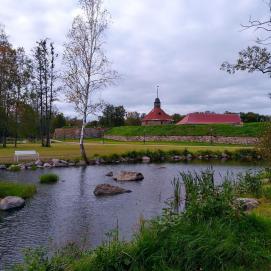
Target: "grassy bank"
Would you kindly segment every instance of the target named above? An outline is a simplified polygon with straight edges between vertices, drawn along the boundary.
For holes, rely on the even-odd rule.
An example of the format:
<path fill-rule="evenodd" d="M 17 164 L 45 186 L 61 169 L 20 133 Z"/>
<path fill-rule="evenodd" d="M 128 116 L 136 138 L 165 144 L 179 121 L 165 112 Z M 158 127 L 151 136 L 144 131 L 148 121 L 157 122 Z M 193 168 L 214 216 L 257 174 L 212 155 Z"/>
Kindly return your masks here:
<path fill-rule="evenodd" d="M 24 184 L 16 183 L 12 182 L 0 181 L 0 198 L 2 198 L 8 196 L 16 196 L 24 198 L 29 198 L 33 196 L 36 192 L 36 186 L 32 184 Z"/>
<path fill-rule="evenodd" d="M 27 250 L 25 262 L 14 270 L 35 270 L 104 271 L 191 271 L 201 270 L 216 271 L 220 270 L 227 271 L 259 271 L 270 270 L 271 260 L 271 218 L 244 212 L 243 208 L 236 203 L 236 197 L 241 195 L 264 196 L 263 187 L 270 184 L 259 180 L 259 174 L 248 173 L 239 176 L 239 182 L 227 178 L 221 186 L 214 186 L 214 173 L 209 170 L 200 174 L 190 173 L 181 173 L 186 192 L 186 208 L 183 213 L 179 213 L 181 200 L 180 193 L 181 186 L 178 178 L 173 182 L 174 192 L 173 198 L 168 201 L 168 207 L 164 211 L 162 216 L 150 221 L 141 220 L 139 224 L 139 231 L 130 242 L 118 241 L 118 229 L 108 234 L 108 239 L 103 245 L 93 250 L 84 250 L 72 244 L 56 252 L 52 258 L 48 258 L 45 250 Z M 253 186 L 257 177 L 258 182 Z"/>
<path fill-rule="evenodd" d="M 213 125 L 173 125 L 151 126 L 129 126 L 115 127 L 111 129 L 106 132 L 107 135 L 128 136 L 144 136 L 144 134 L 150 136 L 202 136 L 211 135 L 221 136 L 258 137 L 261 133 L 264 127 L 265 127 L 265 123 L 247 123 L 242 126 L 236 126 L 219 124 Z"/>
<path fill-rule="evenodd" d="M 85 147 L 88 157 L 92 158 L 96 155 L 101 156 L 116 154 L 122 154 L 131 151 L 144 151 L 148 150 L 153 151 L 159 150 L 168 151 L 175 150 L 179 151 L 187 149 L 192 152 L 207 150 L 218 151 L 223 151 L 227 150 L 234 151 L 241 148 L 237 146 L 223 145 L 212 145 L 204 144 L 206 145 L 190 144 L 154 144 L 150 143 L 146 144 L 135 144 L 129 143 L 129 144 L 120 142 L 112 144 L 113 143 L 108 143 L 102 144 L 102 142 L 86 142 Z M 17 150 L 36 150 L 40 155 L 41 159 L 48 159 L 57 158 L 68 159 L 72 160 L 80 157 L 80 151 L 78 142 L 64 142 L 62 143 L 53 143 L 50 148 L 41 147 L 40 144 L 20 144 L 16 149 L 10 145 L 6 148 L 0 148 L 0 163 L 9 163 L 13 161 L 14 151 Z M 248 147 L 240 147 L 243 149 L 251 149 Z"/>

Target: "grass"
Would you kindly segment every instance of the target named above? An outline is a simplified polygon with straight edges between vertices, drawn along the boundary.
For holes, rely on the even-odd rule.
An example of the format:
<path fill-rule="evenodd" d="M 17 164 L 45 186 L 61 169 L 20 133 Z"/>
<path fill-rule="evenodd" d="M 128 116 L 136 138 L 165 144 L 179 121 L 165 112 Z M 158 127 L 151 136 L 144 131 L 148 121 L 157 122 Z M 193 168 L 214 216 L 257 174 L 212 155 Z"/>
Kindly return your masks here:
<path fill-rule="evenodd" d="M 208 125 L 173 125 L 151 126 L 129 126 L 115 127 L 106 132 L 106 135 L 129 136 L 144 136 L 144 134 L 150 136 L 204 136 L 212 134 L 218 136 L 238 136 L 243 137 L 248 136 L 253 137 L 257 137 L 261 134 L 264 127 L 265 127 L 265 123 L 261 123 L 247 123 L 242 126 L 236 126 L 220 124 Z"/>
<path fill-rule="evenodd" d="M 44 174 L 40 176 L 40 183 L 45 184 L 50 184 L 55 183 L 59 180 L 59 176 L 53 173 L 46 173 L 48 174 Z"/>
<path fill-rule="evenodd" d="M 0 198 L 2 198 L 8 196 L 16 196 L 24 198 L 29 198 L 33 196 L 36 192 L 36 186 L 33 184 L 24 184 L 12 182 L 0 181 Z"/>
<path fill-rule="evenodd" d="M 144 143 L 143 141 L 119 141 L 110 139 L 94 138 L 88 138 L 84 140 L 87 143 L 108 144 L 116 144 L 141 145 L 167 145 L 172 146 L 170 145 L 185 146 L 212 146 L 233 147 L 244 147 L 244 145 L 238 144 L 227 144 L 217 143 L 213 144 L 213 143 L 200 142 L 196 142 L 176 141 L 148 141 Z M 62 141 L 57 141 L 57 143 L 64 142 L 71 142 L 78 143 L 79 139 L 66 139 Z"/>
<path fill-rule="evenodd" d="M 102 156 L 116 154 L 121 154 L 125 153 L 129 151 L 144 151 L 148 150 L 152 151 L 159 150 L 167 151 L 174 150 L 182 150 L 187 149 L 191 152 L 195 152 L 204 150 L 221 151 L 229 150 L 234 151 L 241 148 L 244 149 L 251 149 L 251 147 L 242 146 L 244 147 L 225 145 L 212 145 L 204 144 L 206 145 L 190 144 L 192 143 L 186 144 L 154 144 L 150 143 L 146 144 L 138 144 L 118 142 L 104 144 L 95 142 L 86 142 L 85 147 L 88 157 L 93 157 L 96 155 Z M 80 152 L 78 143 L 74 142 L 65 142 L 61 143 L 53 143 L 50 148 L 41 147 L 40 144 L 21 144 L 15 149 L 11 144 L 6 148 L 0 148 L 0 163 L 9 163 L 13 161 L 14 151 L 17 150 L 36 150 L 40 154 L 40 158 L 45 160 L 53 158 L 72 159 L 70 160 L 80 157 Z"/>

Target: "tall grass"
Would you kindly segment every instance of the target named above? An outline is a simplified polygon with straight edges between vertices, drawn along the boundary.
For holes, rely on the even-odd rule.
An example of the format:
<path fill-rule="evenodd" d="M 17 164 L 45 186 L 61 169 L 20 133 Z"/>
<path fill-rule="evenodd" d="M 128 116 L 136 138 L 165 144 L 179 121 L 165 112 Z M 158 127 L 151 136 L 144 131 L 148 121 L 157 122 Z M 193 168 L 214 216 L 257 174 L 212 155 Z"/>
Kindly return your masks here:
<path fill-rule="evenodd" d="M 46 173 L 48 174 L 44 174 L 39 177 L 40 179 L 40 183 L 45 184 L 50 184 L 55 183 L 59 180 L 59 176 L 57 174 L 51 173 Z"/>
<path fill-rule="evenodd" d="M 33 184 L 27 184 L 11 182 L 4 181 L 0 181 L 0 198 L 2 198 L 8 196 L 16 196 L 24 198 L 28 198 L 33 196 L 36 192 L 36 186 Z"/>

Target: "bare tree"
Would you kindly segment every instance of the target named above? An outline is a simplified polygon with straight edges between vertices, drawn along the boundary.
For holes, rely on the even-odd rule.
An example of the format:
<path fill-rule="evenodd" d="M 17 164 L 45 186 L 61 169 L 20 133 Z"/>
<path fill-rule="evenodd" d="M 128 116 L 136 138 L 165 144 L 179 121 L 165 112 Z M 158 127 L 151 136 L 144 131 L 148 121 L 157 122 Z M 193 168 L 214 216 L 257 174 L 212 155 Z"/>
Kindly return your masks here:
<path fill-rule="evenodd" d="M 260 72 L 267 75 L 271 78 L 271 54 L 268 48 L 271 44 L 270 42 L 271 40 L 271 1 L 266 2 L 268 13 L 267 18 L 254 19 L 250 16 L 248 23 L 242 26 L 244 31 L 245 30 L 251 29 L 257 32 L 256 43 L 254 46 L 249 46 L 245 49 L 239 52 L 238 60 L 233 64 L 226 61 L 221 65 L 221 69 L 225 70 L 229 73 L 234 73 L 237 71 Z"/>
<path fill-rule="evenodd" d="M 82 124 L 80 138 L 80 149 L 82 157 L 87 164 L 89 163 L 84 146 L 84 132 L 88 116 L 96 111 L 100 107 L 99 103 L 94 104 L 93 95 L 96 91 L 104 88 L 113 82 L 117 78 L 117 73 L 110 68 L 110 64 L 103 51 L 104 37 L 104 33 L 108 26 L 108 21 L 109 15 L 108 11 L 103 8 L 102 4 L 102 0 L 81 0 L 79 1 L 82 11 L 82 15 L 76 17 L 73 22 L 72 26 L 67 36 L 67 41 L 64 45 L 65 48 L 63 57 L 63 61 L 66 68 L 64 72 L 63 77 L 68 102 L 72 103 L 77 113 L 79 113 L 82 118 Z"/>
<path fill-rule="evenodd" d="M 56 56 L 54 46 L 52 42 L 49 45 L 47 38 L 37 42 L 37 45 L 34 49 L 34 68 L 35 86 L 39 86 L 35 88 L 38 101 L 38 110 L 40 117 L 40 135 L 42 146 L 50 147 L 50 133 L 52 114 L 52 109 L 53 103 L 56 99 L 56 94 L 59 88 L 55 87 L 55 82 L 57 78 L 57 73 L 55 70 L 55 60 Z"/>

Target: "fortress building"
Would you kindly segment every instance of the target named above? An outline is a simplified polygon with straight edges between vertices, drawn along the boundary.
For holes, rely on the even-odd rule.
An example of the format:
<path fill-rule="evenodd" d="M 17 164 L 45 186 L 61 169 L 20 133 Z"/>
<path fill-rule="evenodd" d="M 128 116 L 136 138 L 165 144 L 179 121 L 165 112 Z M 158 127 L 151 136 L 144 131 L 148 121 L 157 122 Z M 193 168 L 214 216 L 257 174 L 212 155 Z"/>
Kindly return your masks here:
<path fill-rule="evenodd" d="M 242 125 L 241 117 L 237 114 L 226 114 L 206 113 L 191 113 L 187 115 L 181 120 L 181 121 L 176 124 L 179 125 L 185 125 L 192 124 L 190 125 L 197 124 L 223 124 L 238 125 Z"/>
<path fill-rule="evenodd" d="M 170 124 L 174 121 L 173 120 L 170 115 L 169 115 L 161 108 L 161 104 L 160 100 L 158 96 L 158 86 L 157 88 L 157 96 L 154 103 L 154 108 L 144 117 L 142 121 L 142 125 L 159 125 Z"/>

